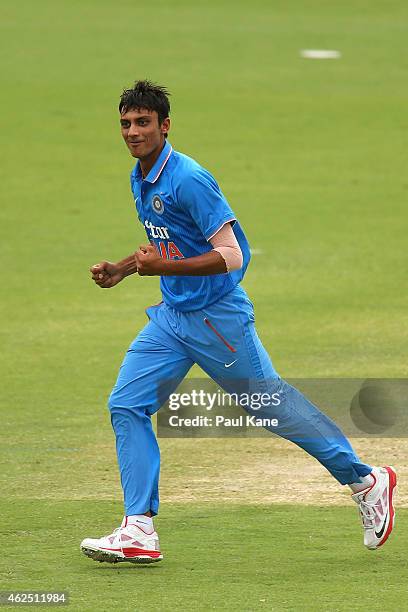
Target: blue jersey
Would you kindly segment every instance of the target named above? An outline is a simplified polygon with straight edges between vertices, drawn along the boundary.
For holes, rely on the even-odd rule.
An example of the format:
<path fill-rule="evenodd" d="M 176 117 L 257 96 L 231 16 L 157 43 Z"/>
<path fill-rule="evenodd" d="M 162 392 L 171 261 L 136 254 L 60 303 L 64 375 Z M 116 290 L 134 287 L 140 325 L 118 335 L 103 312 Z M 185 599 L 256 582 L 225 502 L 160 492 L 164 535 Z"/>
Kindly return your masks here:
<path fill-rule="evenodd" d="M 250 249 L 245 236 L 233 212 L 212 175 L 191 158 L 173 150 L 170 144 L 166 142 L 162 151 L 147 177 L 143 179 L 139 161 L 131 173 L 131 186 L 139 219 L 145 227 L 148 239 L 154 245 L 163 258 L 178 259 L 194 257 L 213 250 L 209 240 L 226 222 L 231 222 L 243 255 L 243 265 L 241 269 L 227 273 L 204 276 L 161 276 L 160 284 L 164 303 L 180 311 L 192 311 L 201 309 L 215 302 L 228 293 L 240 282 L 244 275 L 250 259 Z"/>

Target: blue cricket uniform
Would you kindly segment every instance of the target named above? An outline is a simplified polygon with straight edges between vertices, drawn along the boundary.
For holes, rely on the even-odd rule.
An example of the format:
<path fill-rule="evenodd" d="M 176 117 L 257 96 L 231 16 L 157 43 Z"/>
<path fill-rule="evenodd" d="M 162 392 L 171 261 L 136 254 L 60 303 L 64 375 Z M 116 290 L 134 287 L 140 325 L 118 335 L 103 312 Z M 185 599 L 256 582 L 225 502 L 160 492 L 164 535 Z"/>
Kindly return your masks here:
<path fill-rule="evenodd" d="M 361 462 L 339 428 L 298 391 L 279 377 L 255 330 L 253 306 L 240 284 L 250 260 L 249 245 L 236 217 L 211 174 L 190 158 L 173 150 L 168 141 L 147 177 L 143 179 L 138 161 L 131 175 L 131 186 L 139 219 L 144 226 L 149 240 L 153 243 L 162 257 L 178 259 L 193 257 L 212 250 L 209 240 L 225 223 L 230 222 L 243 254 L 242 269 L 228 273 L 204 276 L 163 276 L 160 281 L 163 302 L 146 310 L 150 321 L 132 343 L 127 351 L 109 400 L 112 424 L 115 432 L 118 459 L 124 496 L 126 515 L 158 512 L 160 453 L 150 419 L 164 401 L 159 389 L 163 380 L 170 381 L 166 389 L 168 395 L 173 392 L 195 362 L 228 393 L 240 392 L 238 381 L 251 381 L 251 390 L 279 394 L 282 403 L 265 407 L 257 414 L 261 418 L 276 418 L 279 423 L 273 432 L 295 443 L 317 459 L 342 484 L 356 482 L 371 471 L 371 467 Z"/>
<path fill-rule="evenodd" d="M 131 175 L 131 186 L 139 219 L 144 226 L 149 240 L 154 244 L 162 256 L 171 259 L 189 258 L 211 251 L 213 246 L 207 241 L 227 222 L 232 222 L 234 232 L 243 253 L 243 265 L 241 269 L 230 273 L 205 276 L 162 276 L 160 283 L 164 302 L 180 311 L 198 310 L 218 300 L 228 293 L 242 280 L 250 259 L 250 250 L 247 240 L 228 203 L 212 175 L 192 159 L 180 153 L 173 151 L 171 146 L 167 141 L 161 154 L 146 178 L 143 181 L 139 162 L 135 167 Z"/>

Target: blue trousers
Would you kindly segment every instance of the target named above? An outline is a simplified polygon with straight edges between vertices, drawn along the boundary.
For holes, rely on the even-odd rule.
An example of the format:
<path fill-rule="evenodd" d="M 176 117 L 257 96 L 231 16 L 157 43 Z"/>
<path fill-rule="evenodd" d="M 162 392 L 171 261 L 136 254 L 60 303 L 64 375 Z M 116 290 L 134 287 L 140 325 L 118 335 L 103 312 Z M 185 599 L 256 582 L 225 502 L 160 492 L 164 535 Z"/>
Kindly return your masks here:
<path fill-rule="evenodd" d="M 112 425 L 115 433 L 117 454 L 124 497 L 126 515 L 141 514 L 150 511 L 157 515 L 159 504 L 159 490 L 160 452 L 150 418 L 163 404 L 163 396 L 158 390 L 163 380 L 172 382 L 165 388 L 169 396 L 176 389 L 194 363 L 198 364 L 207 374 L 229 393 L 242 392 L 242 387 L 237 391 L 237 381 L 258 381 L 263 392 L 279 393 L 280 405 L 273 403 L 257 412 L 257 417 L 277 418 L 279 425 L 273 428 L 273 432 L 295 443 L 319 461 L 342 485 L 359 481 L 360 476 L 368 475 L 372 468 L 359 460 L 349 442 L 334 422 L 321 412 L 297 390 L 279 377 L 255 330 L 253 307 L 244 290 L 239 286 L 217 302 L 201 310 L 182 313 L 161 303 L 146 310 L 150 321 L 131 344 L 122 363 L 117 380 L 109 399 Z"/>

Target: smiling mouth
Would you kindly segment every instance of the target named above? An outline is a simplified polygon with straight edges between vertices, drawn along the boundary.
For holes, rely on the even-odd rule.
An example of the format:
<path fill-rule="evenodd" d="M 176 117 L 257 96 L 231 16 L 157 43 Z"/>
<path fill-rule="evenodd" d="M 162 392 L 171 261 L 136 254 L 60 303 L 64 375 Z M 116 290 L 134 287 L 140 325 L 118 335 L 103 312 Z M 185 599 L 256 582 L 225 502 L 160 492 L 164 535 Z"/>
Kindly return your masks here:
<path fill-rule="evenodd" d="M 136 146 L 140 144 L 142 144 L 143 141 L 134 142 L 130 141 L 127 142 L 132 146 Z"/>

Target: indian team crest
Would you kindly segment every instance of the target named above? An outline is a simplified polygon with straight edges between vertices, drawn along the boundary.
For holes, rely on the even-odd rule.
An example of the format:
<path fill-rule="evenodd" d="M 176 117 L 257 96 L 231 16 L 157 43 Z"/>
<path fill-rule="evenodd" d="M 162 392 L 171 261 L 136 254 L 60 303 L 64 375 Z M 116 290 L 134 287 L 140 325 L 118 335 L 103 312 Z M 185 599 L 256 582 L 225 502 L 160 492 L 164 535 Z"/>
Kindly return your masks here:
<path fill-rule="evenodd" d="M 160 215 L 162 215 L 164 211 L 164 206 L 163 202 L 160 197 L 157 194 L 153 196 L 152 203 L 152 207 L 155 212 Z"/>

